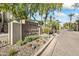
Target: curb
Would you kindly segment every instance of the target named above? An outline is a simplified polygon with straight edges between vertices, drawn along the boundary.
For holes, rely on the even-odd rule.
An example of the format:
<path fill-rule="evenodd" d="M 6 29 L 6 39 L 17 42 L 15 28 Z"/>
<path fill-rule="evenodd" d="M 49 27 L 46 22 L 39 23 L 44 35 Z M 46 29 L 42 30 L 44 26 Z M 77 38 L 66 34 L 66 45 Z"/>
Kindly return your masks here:
<path fill-rule="evenodd" d="M 41 49 L 36 52 L 34 56 L 40 56 L 50 43 L 55 37 L 56 36 L 52 36 L 49 40 Z"/>

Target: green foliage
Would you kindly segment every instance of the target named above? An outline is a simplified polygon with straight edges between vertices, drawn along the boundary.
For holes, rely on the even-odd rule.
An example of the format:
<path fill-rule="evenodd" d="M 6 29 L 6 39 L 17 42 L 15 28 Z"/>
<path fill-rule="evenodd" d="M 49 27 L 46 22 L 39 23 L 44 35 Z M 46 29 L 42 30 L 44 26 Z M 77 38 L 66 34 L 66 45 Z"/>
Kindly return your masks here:
<path fill-rule="evenodd" d="M 38 24 L 43 25 L 45 23 L 42 21 L 38 21 Z"/>
<path fill-rule="evenodd" d="M 57 31 L 58 30 L 59 30 L 60 25 L 59 22 L 60 21 L 55 20 L 51 20 L 50 22 L 48 19 L 47 26 L 51 28 L 51 27 L 55 27 Z"/>
<path fill-rule="evenodd" d="M 50 28 L 48 27 L 43 27 L 42 31 L 44 32 L 42 33 L 49 33 L 50 32 Z"/>
<path fill-rule="evenodd" d="M 70 23 L 64 23 L 64 28 L 69 29 L 69 27 Z"/>
<path fill-rule="evenodd" d="M 0 5 L 0 11 L 4 12 L 8 12 L 12 13 L 15 18 L 19 20 L 20 19 L 24 19 L 28 18 L 28 16 L 29 14 L 31 18 L 32 16 L 35 20 L 34 14 L 38 11 L 39 11 L 39 13 L 41 16 L 45 14 L 46 16 L 45 17 L 45 21 L 48 16 L 48 12 L 49 10 L 53 10 L 54 12 L 55 9 L 59 9 L 57 10 L 61 9 L 62 5 L 62 3 L 46 3 L 48 4 L 40 3 L 34 3 L 36 4 L 28 3 L 29 4 L 21 3 L 4 3 L 6 4 L 3 3 L 1 4 Z"/>
<path fill-rule="evenodd" d="M 79 20 L 76 20 L 76 23 L 79 24 Z"/>
<path fill-rule="evenodd" d="M 72 20 L 72 18 L 74 15 L 75 14 L 71 14 L 67 15 L 70 17 L 70 24 Z"/>
<path fill-rule="evenodd" d="M 19 41 L 15 44 L 20 46 L 23 45 L 23 41 L 21 40 L 19 40 Z"/>
<path fill-rule="evenodd" d="M 79 16 L 78 18 L 75 22 L 74 25 L 74 29 L 75 31 L 79 31 L 78 27 L 79 29 L 79 27 L 76 26 L 79 26 Z"/>
<path fill-rule="evenodd" d="M 65 29 L 69 29 L 69 26 L 64 26 Z"/>
<path fill-rule="evenodd" d="M 14 48 L 10 48 L 8 52 L 9 56 L 12 56 L 16 54 L 17 52 Z"/>
<path fill-rule="evenodd" d="M 75 28 L 75 24 L 74 23 L 70 23 L 70 29 L 74 30 Z"/>
<path fill-rule="evenodd" d="M 70 29 L 74 30 L 75 28 L 75 24 L 73 23 L 65 23 L 64 26 L 65 29 Z"/>
<path fill-rule="evenodd" d="M 29 35 L 31 36 L 26 36 L 24 40 L 24 42 L 30 42 L 37 39 L 38 38 L 40 37 L 36 35 Z"/>
<path fill-rule="evenodd" d="M 27 36 L 23 39 L 25 40 L 20 40 L 15 44 L 21 46 L 27 43 L 28 42 L 30 42 L 37 39 L 38 38 L 40 37 L 37 35 L 29 35 L 31 36 Z"/>
<path fill-rule="evenodd" d="M 20 4 L 16 3 L 10 3 L 12 4 L 6 3 L 4 4 L 5 3 L 0 4 L 0 8 L 1 6 L 0 11 L 7 13 L 5 12 L 9 12 L 17 19 L 23 19 L 27 18 L 28 14 L 27 16 L 26 9 L 26 4 L 18 3 Z"/>

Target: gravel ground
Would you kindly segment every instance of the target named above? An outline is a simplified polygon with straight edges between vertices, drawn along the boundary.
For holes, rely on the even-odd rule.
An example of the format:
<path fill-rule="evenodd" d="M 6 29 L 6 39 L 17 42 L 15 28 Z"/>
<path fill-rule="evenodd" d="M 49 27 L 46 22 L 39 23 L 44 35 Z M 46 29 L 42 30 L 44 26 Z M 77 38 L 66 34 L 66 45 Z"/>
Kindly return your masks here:
<path fill-rule="evenodd" d="M 8 45 L 5 41 L 4 43 L 0 43 L 0 56 L 8 56 L 9 55 L 8 52 L 10 48 L 14 48 L 17 52 L 18 51 L 15 55 L 16 56 L 31 56 L 35 54 L 48 40 L 49 36 L 46 34 L 41 35 L 41 38 L 38 39 L 31 42 L 25 43 L 27 44 L 20 46 L 15 45 L 17 44 L 13 45 Z"/>

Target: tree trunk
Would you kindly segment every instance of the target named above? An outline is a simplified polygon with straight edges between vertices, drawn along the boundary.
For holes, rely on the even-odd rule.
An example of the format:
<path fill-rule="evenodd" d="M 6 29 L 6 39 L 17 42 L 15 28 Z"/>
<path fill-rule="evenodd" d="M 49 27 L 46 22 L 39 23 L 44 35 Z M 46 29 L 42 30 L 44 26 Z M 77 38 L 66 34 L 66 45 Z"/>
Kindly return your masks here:
<path fill-rule="evenodd" d="M 45 18 L 45 24 L 46 26 L 46 21 L 48 16 L 48 12 L 47 11 Z"/>
<path fill-rule="evenodd" d="M 46 13 L 45 20 L 45 25 L 46 27 L 46 23 L 48 15 L 49 8 L 48 8 Z"/>
<path fill-rule="evenodd" d="M 32 16 L 34 19 L 35 22 L 36 20 L 36 19 L 32 14 Z"/>
<path fill-rule="evenodd" d="M 1 32 L 4 32 L 4 12 L 2 12 L 1 15 L 2 20 L 1 25 Z"/>
<path fill-rule="evenodd" d="M 70 18 L 70 28 L 71 30 L 71 26 L 72 16 Z"/>
<path fill-rule="evenodd" d="M 46 21 L 48 16 L 48 12 L 46 12 L 45 20 L 44 25 L 45 27 L 46 25 Z"/>

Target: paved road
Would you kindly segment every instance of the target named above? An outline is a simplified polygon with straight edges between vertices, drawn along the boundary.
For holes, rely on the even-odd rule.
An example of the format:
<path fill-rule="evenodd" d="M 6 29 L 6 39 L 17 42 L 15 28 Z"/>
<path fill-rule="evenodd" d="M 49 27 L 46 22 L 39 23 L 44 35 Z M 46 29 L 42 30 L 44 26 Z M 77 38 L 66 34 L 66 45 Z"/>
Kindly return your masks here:
<path fill-rule="evenodd" d="M 52 56 L 79 56 L 79 32 L 69 31 L 63 30 L 56 39 L 57 39 L 57 42 L 53 52 Z"/>

